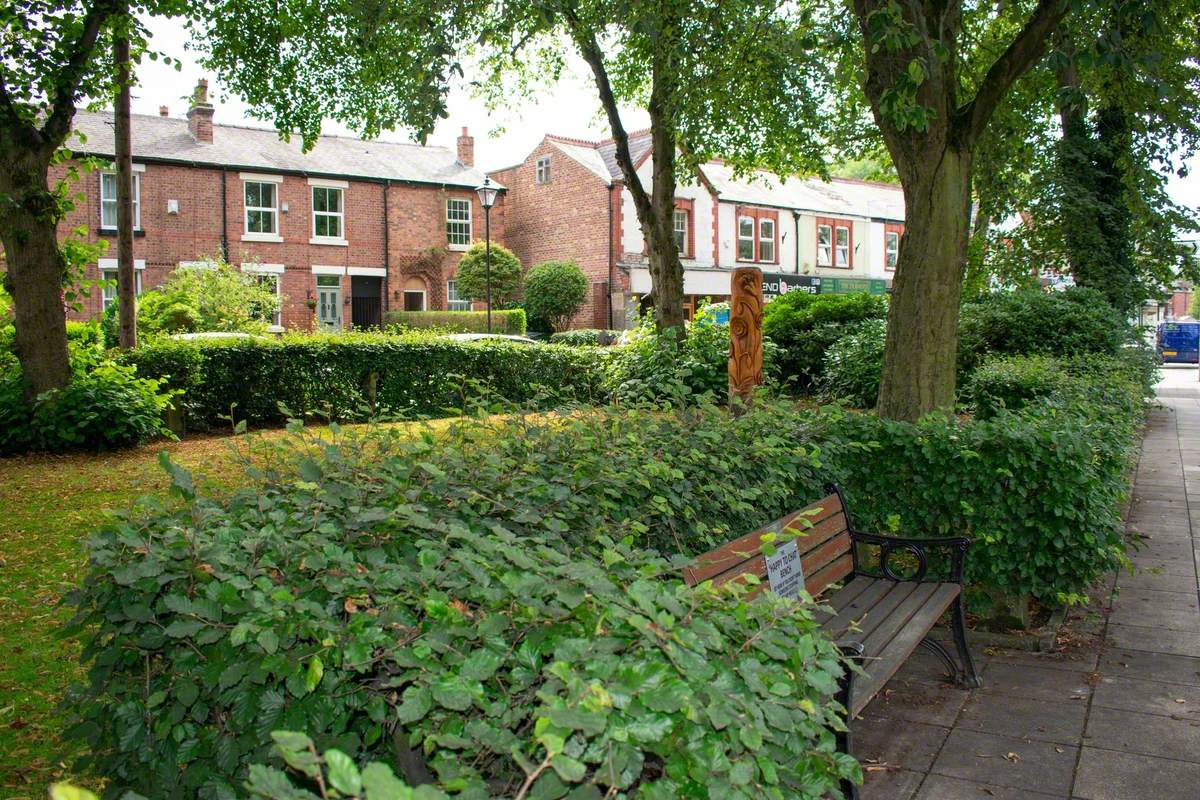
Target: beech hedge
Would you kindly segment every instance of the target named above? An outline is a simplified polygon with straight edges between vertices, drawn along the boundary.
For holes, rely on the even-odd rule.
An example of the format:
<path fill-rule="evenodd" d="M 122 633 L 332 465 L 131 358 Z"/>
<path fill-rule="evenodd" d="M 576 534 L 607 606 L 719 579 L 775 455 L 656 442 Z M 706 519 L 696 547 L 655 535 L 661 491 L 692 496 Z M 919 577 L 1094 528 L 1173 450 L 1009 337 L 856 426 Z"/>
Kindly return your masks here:
<path fill-rule="evenodd" d="M 374 415 L 453 416 L 472 403 L 494 401 L 530 407 L 549 407 L 562 402 L 591 402 L 601 398 L 602 355 L 591 348 L 518 345 L 500 341 L 456 342 L 425 334 L 405 336 L 363 333 L 288 337 L 278 341 L 239 339 L 203 341 L 161 341 L 118 355 L 119 360 L 136 365 L 140 376 L 164 378 L 169 388 L 183 391 L 177 402 L 183 408 L 188 428 L 201 429 L 228 426 L 230 419 L 256 425 L 282 423 L 291 415 L 316 415 L 336 419 L 359 419 Z"/>
<path fill-rule="evenodd" d="M 384 314 L 385 327 L 397 326 L 407 329 L 424 329 L 431 328 L 446 332 L 481 333 L 487 332 L 487 311 L 389 311 Z M 521 335 L 526 334 L 526 314 L 524 309 L 510 309 L 500 310 L 493 307 L 492 316 L 492 332 L 500 334 Z"/>

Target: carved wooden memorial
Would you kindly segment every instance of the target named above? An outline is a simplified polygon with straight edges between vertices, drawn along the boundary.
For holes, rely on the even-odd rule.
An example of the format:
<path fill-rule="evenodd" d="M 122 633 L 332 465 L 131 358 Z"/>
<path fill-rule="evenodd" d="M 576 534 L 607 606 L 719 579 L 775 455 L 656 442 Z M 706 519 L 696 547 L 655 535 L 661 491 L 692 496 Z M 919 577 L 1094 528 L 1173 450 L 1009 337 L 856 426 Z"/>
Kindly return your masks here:
<path fill-rule="evenodd" d="M 730 320 L 730 345 L 728 365 L 730 404 L 735 414 L 749 405 L 754 388 L 763 383 L 762 363 L 763 345 L 762 327 L 763 309 L 762 272 L 756 268 L 736 268 L 733 273 L 731 285 Z"/>

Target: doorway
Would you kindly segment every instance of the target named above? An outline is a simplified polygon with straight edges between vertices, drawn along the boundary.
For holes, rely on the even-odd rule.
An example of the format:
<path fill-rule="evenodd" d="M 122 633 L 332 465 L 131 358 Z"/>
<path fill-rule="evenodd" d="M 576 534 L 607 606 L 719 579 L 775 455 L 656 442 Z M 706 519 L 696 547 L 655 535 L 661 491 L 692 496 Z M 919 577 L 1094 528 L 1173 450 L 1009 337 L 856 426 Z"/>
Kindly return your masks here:
<path fill-rule="evenodd" d="M 381 327 L 382 319 L 382 278 L 375 276 L 363 276 L 353 275 L 351 279 L 351 306 L 352 324 L 355 329 L 377 328 Z"/>
<path fill-rule="evenodd" d="M 427 309 L 427 297 L 426 284 L 422 278 L 413 276 L 407 279 L 404 286 L 403 297 L 403 306 L 405 311 L 423 311 Z"/>
<path fill-rule="evenodd" d="M 318 329 L 325 331 L 342 331 L 342 301 L 341 278 L 335 275 L 316 275 L 317 289 L 317 321 Z"/>

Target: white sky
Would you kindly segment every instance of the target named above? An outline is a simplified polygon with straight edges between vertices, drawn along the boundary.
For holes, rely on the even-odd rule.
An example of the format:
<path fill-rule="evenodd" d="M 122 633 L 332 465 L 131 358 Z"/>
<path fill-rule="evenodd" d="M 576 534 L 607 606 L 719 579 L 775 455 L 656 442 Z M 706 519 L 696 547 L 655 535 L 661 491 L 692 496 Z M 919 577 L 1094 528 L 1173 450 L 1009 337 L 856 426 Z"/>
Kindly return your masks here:
<path fill-rule="evenodd" d="M 594 140 L 611 135 L 602 114 L 593 84 L 581 68 L 577 70 L 549 90 L 540 102 L 493 114 L 461 87 L 451 93 L 448 118 L 439 123 L 428 143 L 452 148 L 463 124 L 468 126 L 475 139 L 475 165 L 488 171 L 521 161 L 547 132 Z M 207 77 L 210 83 L 210 99 L 217 107 L 214 122 L 269 127 L 269 123 L 247 117 L 245 103 L 223 91 L 212 76 L 197 65 L 194 53 L 184 50 L 188 36 L 180 22 L 155 17 L 147 22 L 152 36 L 151 47 L 183 62 L 182 73 L 160 62 L 145 61 L 139 68 L 132 104 L 134 113 L 157 114 L 160 105 L 167 105 L 173 117 L 185 114 L 196 79 Z M 1174 178 L 1169 188 L 1175 202 L 1200 210 L 1200 156 L 1189 161 L 1190 175 L 1185 179 Z M 648 126 L 648 116 L 640 109 L 625 109 L 622 115 L 628 130 Z M 354 134 L 331 120 L 326 125 L 325 133 Z M 406 140 L 403 134 L 385 133 L 383 139 Z M 489 132 L 499 132 L 495 138 L 489 138 Z M 1197 234 L 1190 234 L 1185 238 L 1197 238 Z"/>

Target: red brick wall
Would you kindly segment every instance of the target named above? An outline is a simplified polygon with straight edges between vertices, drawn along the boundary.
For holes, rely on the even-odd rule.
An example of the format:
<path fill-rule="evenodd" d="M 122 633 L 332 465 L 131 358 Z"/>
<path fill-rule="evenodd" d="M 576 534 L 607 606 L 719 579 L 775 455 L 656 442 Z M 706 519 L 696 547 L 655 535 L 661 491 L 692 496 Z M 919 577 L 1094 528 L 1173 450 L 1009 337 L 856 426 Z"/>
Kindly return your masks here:
<path fill-rule="evenodd" d="M 603 319 L 607 328 L 608 309 L 595 305 L 603 300 L 603 295 L 597 296 L 596 285 L 609 280 L 609 188 L 604 180 L 568 156 L 551 143 L 543 141 L 521 164 L 491 174 L 508 189 L 506 240 L 526 268 L 550 260 L 574 260 L 588 278 L 590 287 L 585 305 L 572 321 L 572 327 L 594 327 L 598 319 Z M 535 161 L 544 155 L 551 156 L 551 180 L 544 185 L 535 182 Z"/>
<path fill-rule="evenodd" d="M 306 176 L 285 175 L 279 187 L 279 242 L 242 241 L 244 229 L 243 182 L 238 171 L 215 168 L 147 164 L 141 175 L 141 228 L 145 235 L 135 236 L 135 258 L 147 262 L 141 277 L 143 292 L 161 284 L 180 262 L 197 260 L 219 253 L 221 242 L 221 184 L 225 182 L 229 263 L 252 262 L 286 265 L 281 281 L 283 323 L 286 328 L 305 330 L 313 328 L 315 312 L 307 307 L 308 297 L 316 291 L 312 265 L 381 268 L 385 266 L 384 187 L 383 183 L 351 180 L 344 192 L 344 234 L 349 246 L 309 244 L 312 233 L 312 194 Z M 417 270 L 427 280 L 427 308 L 445 308 L 445 284 L 461 254 L 446 252 L 445 201 L 447 197 L 472 198 L 475 239 L 484 239 L 483 214 L 473 190 L 394 184 L 386 187 L 389 224 L 386 247 L 390 259 L 386 308 L 401 308 L 404 280 Z M 110 247 L 103 257 L 115 258 L 116 235 L 100 235 L 99 172 L 83 172 L 76 190 L 84 195 L 60 226 L 60 238 L 83 226 L 89 241 L 107 241 Z M 492 241 L 504 242 L 504 196 L 492 210 Z M 83 314 L 71 313 L 72 318 L 96 318 L 102 311 L 102 294 L 97 288 L 86 301 Z M 344 322 L 350 324 L 350 276 L 343 277 Z M 93 281 L 100 279 L 98 264 L 89 265 L 83 279 Z M 179 214 L 167 214 L 167 201 L 178 200 Z M 51 181 L 61 179 L 66 167 L 55 168 Z"/>

